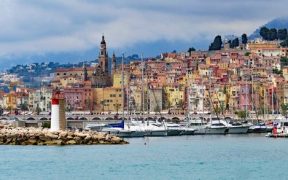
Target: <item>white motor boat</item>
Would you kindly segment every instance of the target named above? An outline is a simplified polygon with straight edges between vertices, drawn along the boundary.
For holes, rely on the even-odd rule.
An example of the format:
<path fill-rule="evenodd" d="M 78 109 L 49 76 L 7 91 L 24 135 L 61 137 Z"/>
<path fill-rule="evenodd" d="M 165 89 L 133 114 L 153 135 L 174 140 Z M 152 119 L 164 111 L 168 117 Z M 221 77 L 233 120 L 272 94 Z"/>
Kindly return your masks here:
<path fill-rule="evenodd" d="M 182 131 L 183 130 L 180 135 L 194 135 L 195 131 L 195 129 L 190 127 L 189 127 L 185 126 L 187 127 L 182 127 Z"/>
<path fill-rule="evenodd" d="M 182 128 L 180 124 L 172 123 L 165 123 L 165 125 L 167 128 L 167 135 L 170 136 L 178 136 L 182 134 L 182 133 L 185 131 L 183 126 Z"/>
<path fill-rule="evenodd" d="M 108 133 L 106 134 L 111 134 L 121 137 L 131 137 L 132 131 L 123 129 L 122 128 L 108 127 L 107 128 L 103 128 L 101 132 Z"/>
<path fill-rule="evenodd" d="M 249 130 L 250 126 L 249 124 L 243 124 L 239 122 L 232 122 L 232 121 L 229 123 L 227 123 L 228 129 L 228 134 L 244 134 L 248 133 L 248 128 Z"/>
<path fill-rule="evenodd" d="M 249 127 L 248 132 L 251 133 L 264 133 L 268 132 L 270 128 L 268 128 L 264 122 L 259 122 Z"/>
<path fill-rule="evenodd" d="M 146 134 L 145 132 L 145 136 L 167 136 L 167 128 L 163 125 L 165 124 L 155 122 L 147 121 L 148 122 L 144 122 L 144 127 Z"/>
<path fill-rule="evenodd" d="M 211 123 L 209 123 L 207 124 L 206 129 L 206 134 L 227 134 L 229 129 L 228 128 L 226 121 L 220 119 L 216 120 L 211 119 L 213 120 L 209 122 Z"/>
<path fill-rule="evenodd" d="M 194 119 L 190 119 L 188 122 L 188 123 L 187 127 L 192 129 L 194 130 L 194 134 L 197 135 L 202 135 L 206 134 L 206 131 L 207 123 L 202 120 L 203 119 L 198 118 L 196 119 L 195 117 Z"/>
<path fill-rule="evenodd" d="M 124 121 L 121 122 L 121 123 L 110 125 L 107 126 L 109 127 L 103 127 L 101 131 L 109 134 L 113 134 L 120 137 L 143 137 L 147 134 L 146 133 L 145 129 L 137 124 L 131 123 L 124 123 Z"/>

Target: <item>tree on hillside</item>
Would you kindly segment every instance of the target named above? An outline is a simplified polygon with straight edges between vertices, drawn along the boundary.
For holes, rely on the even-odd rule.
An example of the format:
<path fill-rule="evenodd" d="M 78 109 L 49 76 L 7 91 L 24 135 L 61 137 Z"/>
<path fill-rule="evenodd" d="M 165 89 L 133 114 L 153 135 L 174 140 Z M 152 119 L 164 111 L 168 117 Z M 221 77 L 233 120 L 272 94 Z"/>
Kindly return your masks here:
<path fill-rule="evenodd" d="M 274 41 L 272 40 L 277 40 L 278 38 L 278 33 L 276 29 L 274 28 L 273 28 L 269 30 L 269 40 Z"/>
<path fill-rule="evenodd" d="M 209 45 L 209 50 L 221 50 L 222 44 L 222 39 L 220 35 L 217 35 L 214 39 L 213 43 L 211 43 L 210 47 Z"/>
<path fill-rule="evenodd" d="M 278 39 L 281 40 L 285 40 L 287 37 L 287 29 L 279 29 L 278 32 Z"/>
<path fill-rule="evenodd" d="M 288 47 L 288 36 L 284 41 L 279 44 L 283 47 Z"/>
<path fill-rule="evenodd" d="M 191 54 L 194 50 L 195 51 L 197 50 L 193 47 L 190 47 L 187 52 L 189 53 L 189 56 L 191 56 Z"/>
<path fill-rule="evenodd" d="M 242 44 L 247 44 L 248 41 L 247 34 L 243 33 L 245 34 L 242 34 L 241 38 L 242 40 Z"/>
<path fill-rule="evenodd" d="M 232 41 L 230 45 L 230 48 L 234 48 L 239 46 L 239 40 L 240 39 L 236 38 L 233 40 Z"/>
<path fill-rule="evenodd" d="M 265 27 L 261 27 L 260 32 L 261 37 L 265 40 L 268 40 L 269 38 L 269 29 L 268 28 L 264 26 Z"/>

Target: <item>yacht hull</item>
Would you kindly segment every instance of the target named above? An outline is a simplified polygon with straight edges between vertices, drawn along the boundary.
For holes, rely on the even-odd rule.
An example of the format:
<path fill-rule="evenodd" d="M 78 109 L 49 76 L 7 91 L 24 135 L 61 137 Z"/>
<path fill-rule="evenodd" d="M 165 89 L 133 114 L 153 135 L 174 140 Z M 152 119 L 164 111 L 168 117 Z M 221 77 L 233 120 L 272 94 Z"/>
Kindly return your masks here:
<path fill-rule="evenodd" d="M 195 126 L 194 130 L 195 129 L 194 135 L 205 135 L 206 133 L 206 128 L 205 127 L 197 128 Z"/>
<path fill-rule="evenodd" d="M 149 137 L 156 136 L 167 136 L 167 130 L 147 130 L 145 134 L 145 136 L 151 136 Z"/>
<path fill-rule="evenodd" d="M 206 134 L 212 134 L 210 135 L 216 134 L 214 135 L 221 134 L 227 134 L 228 132 L 228 128 L 226 127 L 207 127 L 206 130 Z"/>
<path fill-rule="evenodd" d="M 236 126 L 232 127 L 228 127 L 229 131 L 228 129 L 228 134 L 244 134 L 248 133 L 249 126 Z"/>
<path fill-rule="evenodd" d="M 248 131 L 250 133 L 266 133 L 267 131 L 267 127 L 265 126 L 253 126 L 249 128 Z"/>
<path fill-rule="evenodd" d="M 187 129 L 183 130 L 180 134 L 181 135 L 194 135 L 195 131 L 194 129 Z"/>
<path fill-rule="evenodd" d="M 168 129 L 167 132 L 167 136 L 177 136 L 181 135 L 181 134 L 183 131 L 184 130 L 174 129 Z"/>

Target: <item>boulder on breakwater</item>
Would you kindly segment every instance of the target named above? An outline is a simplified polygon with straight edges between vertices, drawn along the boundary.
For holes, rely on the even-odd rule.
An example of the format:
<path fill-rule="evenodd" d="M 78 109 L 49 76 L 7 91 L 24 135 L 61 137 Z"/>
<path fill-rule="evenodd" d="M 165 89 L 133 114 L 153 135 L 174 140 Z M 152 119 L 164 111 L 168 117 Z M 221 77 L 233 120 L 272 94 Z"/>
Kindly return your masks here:
<path fill-rule="evenodd" d="M 91 131 L 83 131 L 83 132 L 64 130 L 66 131 L 58 131 L 52 132 L 48 129 L 38 128 L 15 128 L 8 126 L 0 126 L 0 145 L 79 145 L 108 144 L 128 144 L 122 138 L 104 133 L 95 132 Z"/>

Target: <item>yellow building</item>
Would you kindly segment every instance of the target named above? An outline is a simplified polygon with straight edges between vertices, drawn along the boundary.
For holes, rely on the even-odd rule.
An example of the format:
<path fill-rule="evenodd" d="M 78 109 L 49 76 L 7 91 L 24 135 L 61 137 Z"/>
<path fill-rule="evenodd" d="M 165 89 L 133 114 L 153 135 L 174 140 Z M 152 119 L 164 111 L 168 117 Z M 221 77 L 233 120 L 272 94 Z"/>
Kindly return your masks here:
<path fill-rule="evenodd" d="M 16 93 L 12 91 L 12 92 L 9 93 L 4 95 L 3 100 L 4 105 L 3 103 L 3 105 L 5 109 L 12 110 L 17 108 L 17 98 Z"/>
<path fill-rule="evenodd" d="M 182 107 L 184 103 L 184 91 L 181 90 L 177 87 L 172 87 L 168 86 L 164 88 L 165 93 L 166 97 L 167 98 L 162 100 L 164 101 L 167 100 L 169 104 L 170 107 L 180 107 L 180 106 Z"/>
<path fill-rule="evenodd" d="M 95 88 L 94 91 L 94 100 L 93 100 L 95 107 L 95 111 L 99 113 L 100 112 L 118 112 L 118 113 L 122 110 L 123 104 L 122 93 L 121 88 L 109 87 L 105 87 L 107 88 Z"/>
<path fill-rule="evenodd" d="M 116 88 L 121 88 L 122 86 L 122 74 L 121 72 L 117 71 L 119 72 L 115 72 L 113 75 L 113 87 Z M 129 77 L 128 78 L 128 73 L 126 72 L 123 73 L 124 75 L 124 86 L 127 86 Z"/>
<path fill-rule="evenodd" d="M 263 49 L 272 48 L 272 49 L 280 47 L 279 46 L 279 44 L 277 42 L 273 41 L 261 41 L 257 42 L 252 42 L 247 44 L 247 48 L 249 51 L 250 49 L 252 53 L 253 52 L 257 53 L 259 49 Z"/>
<path fill-rule="evenodd" d="M 230 98 L 229 99 L 229 108 L 232 110 L 237 110 L 239 107 L 239 98 L 240 86 L 238 85 L 231 85 L 229 89 L 228 90 Z"/>
<path fill-rule="evenodd" d="M 226 94 L 225 94 L 223 89 L 221 88 L 216 88 L 212 94 L 211 93 L 212 101 L 215 109 L 217 107 L 224 111 L 225 110 L 226 102 Z"/>
<path fill-rule="evenodd" d="M 64 77 L 60 79 L 59 79 L 61 86 L 65 88 L 66 87 L 70 84 L 74 84 L 79 83 L 84 81 L 81 79 L 81 78 L 73 76 L 68 76 Z"/>

